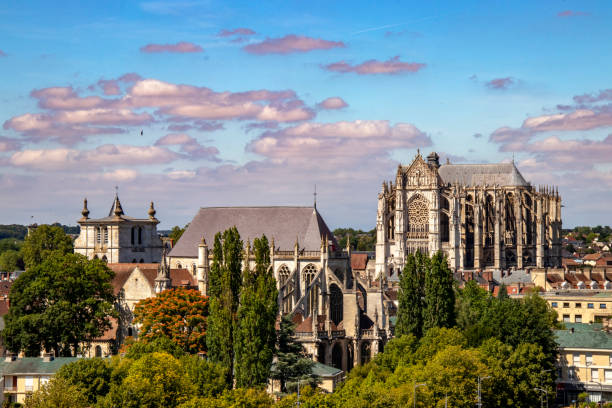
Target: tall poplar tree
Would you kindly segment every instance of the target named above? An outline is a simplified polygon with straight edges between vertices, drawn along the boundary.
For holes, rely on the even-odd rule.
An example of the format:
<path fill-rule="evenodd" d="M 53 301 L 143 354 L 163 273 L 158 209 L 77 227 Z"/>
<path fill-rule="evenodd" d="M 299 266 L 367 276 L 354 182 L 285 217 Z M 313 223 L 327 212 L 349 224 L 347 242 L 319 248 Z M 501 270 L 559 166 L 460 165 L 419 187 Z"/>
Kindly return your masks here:
<path fill-rule="evenodd" d="M 274 353 L 276 337 L 275 324 L 278 311 L 276 280 L 270 267 L 270 250 L 267 238 L 263 235 L 261 239 L 254 239 L 255 268 L 251 271 L 247 264 L 244 269 L 243 288 L 241 292 L 234 342 L 235 358 L 235 378 L 237 387 L 251 387 L 265 384 L 270 376 L 270 369 Z"/>
<path fill-rule="evenodd" d="M 455 322 L 455 295 L 453 285 L 453 277 L 448 265 L 447 260 L 439 250 L 428 262 L 429 266 L 425 275 L 425 305 L 423 319 L 423 329 L 425 331 L 433 327 L 452 327 Z"/>
<path fill-rule="evenodd" d="M 210 285 L 210 298 L 207 334 L 206 338 L 209 358 L 212 362 L 219 363 L 223 366 L 228 368 L 228 384 L 231 384 L 234 360 L 233 334 L 236 322 L 240 291 L 242 280 L 241 266 L 242 242 L 235 226 L 221 233 L 216 233 L 213 249 L 213 261 L 209 277 Z"/>
<path fill-rule="evenodd" d="M 399 305 L 397 322 L 395 329 L 395 335 L 400 336 L 406 334 L 411 334 L 418 338 L 422 336 L 424 297 L 424 271 L 417 267 L 417 257 L 413 254 L 408 254 L 404 268 L 400 278 L 400 288 L 398 296 Z M 419 255 L 420 259 L 424 257 Z"/>

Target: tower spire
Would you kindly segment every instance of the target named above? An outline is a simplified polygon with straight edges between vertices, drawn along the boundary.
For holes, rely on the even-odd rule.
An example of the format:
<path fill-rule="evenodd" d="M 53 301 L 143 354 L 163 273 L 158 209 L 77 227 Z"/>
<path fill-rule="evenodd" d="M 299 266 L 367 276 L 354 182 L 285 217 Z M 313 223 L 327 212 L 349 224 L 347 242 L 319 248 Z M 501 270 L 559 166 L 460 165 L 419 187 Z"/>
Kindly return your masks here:
<path fill-rule="evenodd" d="M 316 211 L 316 196 L 317 198 L 316 183 L 314 186 L 314 194 L 313 192 L 314 200 L 314 208 Z"/>

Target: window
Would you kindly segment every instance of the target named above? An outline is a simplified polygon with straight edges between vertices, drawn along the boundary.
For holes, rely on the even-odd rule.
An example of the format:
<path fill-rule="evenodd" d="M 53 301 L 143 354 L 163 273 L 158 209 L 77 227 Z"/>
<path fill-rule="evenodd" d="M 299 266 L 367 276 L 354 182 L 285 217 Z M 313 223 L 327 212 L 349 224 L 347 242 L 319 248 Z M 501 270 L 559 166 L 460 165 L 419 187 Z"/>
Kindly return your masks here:
<path fill-rule="evenodd" d="M 49 382 L 50 378 L 49 376 L 41 376 L 40 379 L 40 386 L 46 385 Z"/>
<path fill-rule="evenodd" d="M 599 369 L 591 369 L 591 380 L 594 381 L 598 381 L 599 379 Z"/>
<path fill-rule="evenodd" d="M 581 303 L 575 303 L 575 307 L 577 308 L 581 308 L 581 306 L 582 308 Z"/>
<path fill-rule="evenodd" d="M 558 303 L 556 302 L 552 302 L 551 304 L 553 308 L 557 308 L 558 307 Z"/>
<path fill-rule="evenodd" d="M 612 370 L 604 370 L 604 381 L 607 383 L 612 383 Z"/>
<path fill-rule="evenodd" d="M 575 322 L 578 323 L 582 323 L 582 315 L 575 315 Z"/>
<path fill-rule="evenodd" d="M 29 392 L 33 391 L 33 377 L 31 376 L 26 376 L 25 379 L 25 391 L 28 392 Z"/>
<path fill-rule="evenodd" d="M 139 245 L 142 244 L 142 227 L 139 227 L 138 230 L 138 243 Z"/>
<path fill-rule="evenodd" d="M 587 306 L 588 309 L 592 309 L 594 308 L 594 304 L 592 303 L 588 303 Z"/>
<path fill-rule="evenodd" d="M 587 353 L 586 356 L 586 365 L 588 366 L 593 364 L 593 358 L 592 353 Z"/>
<path fill-rule="evenodd" d="M 570 317 L 570 315 L 568 314 L 564 314 L 563 317 L 563 322 L 567 323 L 571 322 Z"/>
<path fill-rule="evenodd" d="M 568 370 L 568 378 L 571 380 L 575 380 L 577 379 L 576 375 L 576 371 L 574 367 L 569 367 Z"/>
<path fill-rule="evenodd" d="M 570 307 L 570 303 L 568 302 L 564 302 L 563 304 L 563 308 L 568 308 Z"/>
<path fill-rule="evenodd" d="M 601 303 L 599 307 L 601 308 L 599 309 L 606 309 L 606 305 L 607 306 L 605 303 Z"/>
<path fill-rule="evenodd" d="M 581 363 L 580 354 L 573 354 L 573 365 L 580 365 Z"/>

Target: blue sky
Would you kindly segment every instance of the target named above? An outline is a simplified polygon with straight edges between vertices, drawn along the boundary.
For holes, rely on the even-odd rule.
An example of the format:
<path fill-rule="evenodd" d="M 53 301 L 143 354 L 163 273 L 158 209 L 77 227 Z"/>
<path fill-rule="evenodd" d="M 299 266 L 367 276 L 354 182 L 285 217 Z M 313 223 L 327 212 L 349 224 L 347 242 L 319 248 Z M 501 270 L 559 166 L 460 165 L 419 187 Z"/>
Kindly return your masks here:
<path fill-rule="evenodd" d="M 409 164 L 419 147 L 424 154 L 434 150 L 458 163 L 514 161 L 532 184 L 557 184 L 564 200 L 564 225 L 612 224 L 608 203 L 612 198 L 612 100 L 610 40 L 612 9 L 608 1 L 476 2 L 372 2 L 284 1 L 248 2 L 181 1 L 62 3 L 8 1 L 0 5 L 0 187 L 0 223 L 55 222 L 74 224 L 86 196 L 93 217 L 105 215 L 117 184 L 127 215 L 145 216 L 149 201 L 155 201 L 162 229 L 188 222 L 201 205 L 310 205 L 315 183 L 319 193 L 319 208 L 331 226 L 374 227 L 377 195 L 382 180 L 393 178 L 398 162 Z"/>

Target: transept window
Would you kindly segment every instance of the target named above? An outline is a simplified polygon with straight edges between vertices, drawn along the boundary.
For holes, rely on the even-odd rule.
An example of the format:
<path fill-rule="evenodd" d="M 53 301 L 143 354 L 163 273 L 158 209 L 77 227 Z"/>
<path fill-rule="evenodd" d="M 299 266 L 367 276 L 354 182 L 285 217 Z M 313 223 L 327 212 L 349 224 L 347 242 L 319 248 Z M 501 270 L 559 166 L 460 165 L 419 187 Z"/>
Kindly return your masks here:
<path fill-rule="evenodd" d="M 342 292 L 338 286 L 333 283 L 330 287 L 330 317 L 334 324 L 338 325 L 343 319 L 343 296 Z"/>
<path fill-rule="evenodd" d="M 317 269 L 314 264 L 309 264 L 303 269 L 304 291 L 308 291 L 308 310 L 312 313 L 314 309 L 316 302 L 317 296 L 317 292 L 315 287 L 310 288 L 315 276 Z"/>
<path fill-rule="evenodd" d="M 284 286 L 287 282 L 290 274 L 289 267 L 288 269 L 287 265 L 283 264 L 278 270 L 279 282 L 280 287 Z"/>

